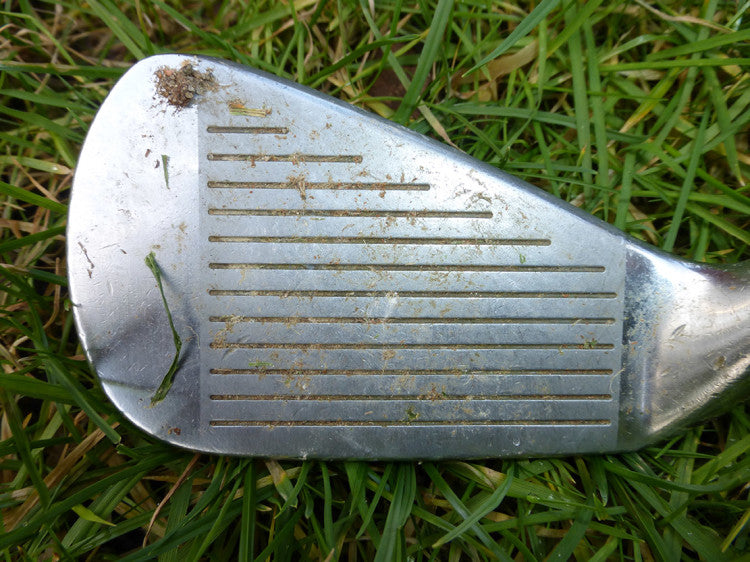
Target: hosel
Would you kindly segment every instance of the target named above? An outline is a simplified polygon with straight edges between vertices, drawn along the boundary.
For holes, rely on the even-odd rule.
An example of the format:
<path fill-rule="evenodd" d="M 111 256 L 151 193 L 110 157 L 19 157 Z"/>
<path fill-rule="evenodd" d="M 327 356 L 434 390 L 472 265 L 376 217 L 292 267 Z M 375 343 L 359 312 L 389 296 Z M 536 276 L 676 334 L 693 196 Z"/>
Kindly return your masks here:
<path fill-rule="evenodd" d="M 711 416 L 750 396 L 750 262 L 716 268 L 682 261 L 665 254 L 647 252 L 636 246 L 628 250 L 624 338 L 624 364 L 628 367 L 621 377 L 619 447 L 633 449 Z"/>

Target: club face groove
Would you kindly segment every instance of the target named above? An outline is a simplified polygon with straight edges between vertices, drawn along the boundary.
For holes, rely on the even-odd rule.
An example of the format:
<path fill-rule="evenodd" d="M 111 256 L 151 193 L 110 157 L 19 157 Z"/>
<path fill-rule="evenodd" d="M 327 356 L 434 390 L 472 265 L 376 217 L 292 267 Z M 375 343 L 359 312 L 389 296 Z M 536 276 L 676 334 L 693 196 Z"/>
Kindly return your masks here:
<path fill-rule="evenodd" d="M 76 173 L 67 235 L 71 294 L 82 344 L 108 396 L 135 424 L 159 438 L 189 449 L 226 454 L 302 458 L 464 458 L 577 454 L 632 449 L 691 420 L 706 407 L 705 393 L 738 395 L 747 366 L 747 326 L 728 320 L 742 314 L 747 297 L 727 287 L 742 286 L 743 272 L 708 270 L 652 251 L 619 232 L 515 178 L 417 134 L 318 93 L 253 70 L 210 58 L 162 54 L 137 63 L 116 85 L 90 128 Z M 686 382 L 657 376 L 673 373 L 682 352 L 712 356 L 719 381 L 706 388 L 705 367 L 695 368 L 694 403 L 686 414 L 675 392 Z M 142 260 L 154 251 L 169 308 L 183 343 L 178 372 L 164 401 L 150 402 L 174 356 L 173 338 L 158 288 Z M 201 94 L 178 108 L 162 97 L 157 78 L 187 67 L 201 79 Z M 694 305 L 675 305 L 684 288 L 725 313 L 697 322 L 706 312 Z M 708 327 L 726 343 L 704 349 L 694 342 Z"/>

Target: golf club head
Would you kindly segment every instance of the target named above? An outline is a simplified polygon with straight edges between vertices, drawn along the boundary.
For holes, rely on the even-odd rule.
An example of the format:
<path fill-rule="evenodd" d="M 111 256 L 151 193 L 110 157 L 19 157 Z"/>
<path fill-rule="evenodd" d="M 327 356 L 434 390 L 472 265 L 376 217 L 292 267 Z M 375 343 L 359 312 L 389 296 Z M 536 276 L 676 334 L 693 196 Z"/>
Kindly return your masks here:
<path fill-rule="evenodd" d="M 68 261 L 71 296 L 81 343 L 107 395 L 131 422 L 157 438 L 191 450 L 234 455 L 303 458 L 414 459 L 539 456 L 623 451 L 641 447 L 745 397 L 750 356 L 750 298 L 747 266 L 711 268 L 670 257 L 516 178 L 400 126 L 297 84 L 243 66 L 205 57 L 160 54 L 137 63 L 116 84 L 91 125 L 76 171 L 68 225 Z"/>

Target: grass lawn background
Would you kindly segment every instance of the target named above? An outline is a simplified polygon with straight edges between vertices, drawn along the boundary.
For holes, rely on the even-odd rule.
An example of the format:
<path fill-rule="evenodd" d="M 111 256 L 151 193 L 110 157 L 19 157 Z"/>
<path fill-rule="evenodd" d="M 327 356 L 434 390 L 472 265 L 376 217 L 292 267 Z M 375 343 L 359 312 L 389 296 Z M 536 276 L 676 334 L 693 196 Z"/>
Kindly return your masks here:
<path fill-rule="evenodd" d="M 85 2 L 3 1 L 0 10 L 0 280 L 0 511 L 0 551 L 6 560 L 350 560 L 717 560 L 749 558 L 750 419 L 744 406 L 638 453 L 550 459 L 388 463 L 249 460 L 196 455 L 156 442 L 130 426 L 105 399 L 78 345 L 65 284 L 64 231 L 71 182 L 78 152 L 94 113 L 116 79 L 138 58 L 161 52 L 202 53 L 245 63 L 318 89 L 437 138 L 539 186 L 651 244 L 699 262 L 730 263 L 749 258 L 748 124 L 750 117 L 748 2 L 546 1 L 536 3 L 424 0 L 361 2 L 334 0 L 187 2 L 89 0 Z"/>

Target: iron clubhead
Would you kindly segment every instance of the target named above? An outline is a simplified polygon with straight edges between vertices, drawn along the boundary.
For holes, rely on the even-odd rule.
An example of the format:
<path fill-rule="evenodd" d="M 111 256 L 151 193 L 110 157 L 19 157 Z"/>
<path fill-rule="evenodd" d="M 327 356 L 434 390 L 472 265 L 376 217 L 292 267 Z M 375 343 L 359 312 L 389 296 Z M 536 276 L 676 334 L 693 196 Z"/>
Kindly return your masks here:
<path fill-rule="evenodd" d="M 635 450 L 747 395 L 750 354 L 750 297 L 747 265 L 712 269 L 664 254 L 528 184 L 439 143 L 325 95 L 256 70 L 208 57 L 161 55 L 138 62 L 116 84 L 91 125 L 76 171 L 68 224 L 68 262 L 71 294 L 81 343 L 107 395 L 131 422 L 157 438 L 191 450 L 234 455 L 304 458 L 415 459 L 539 456 Z M 176 356 L 175 333 L 183 345 Z"/>

